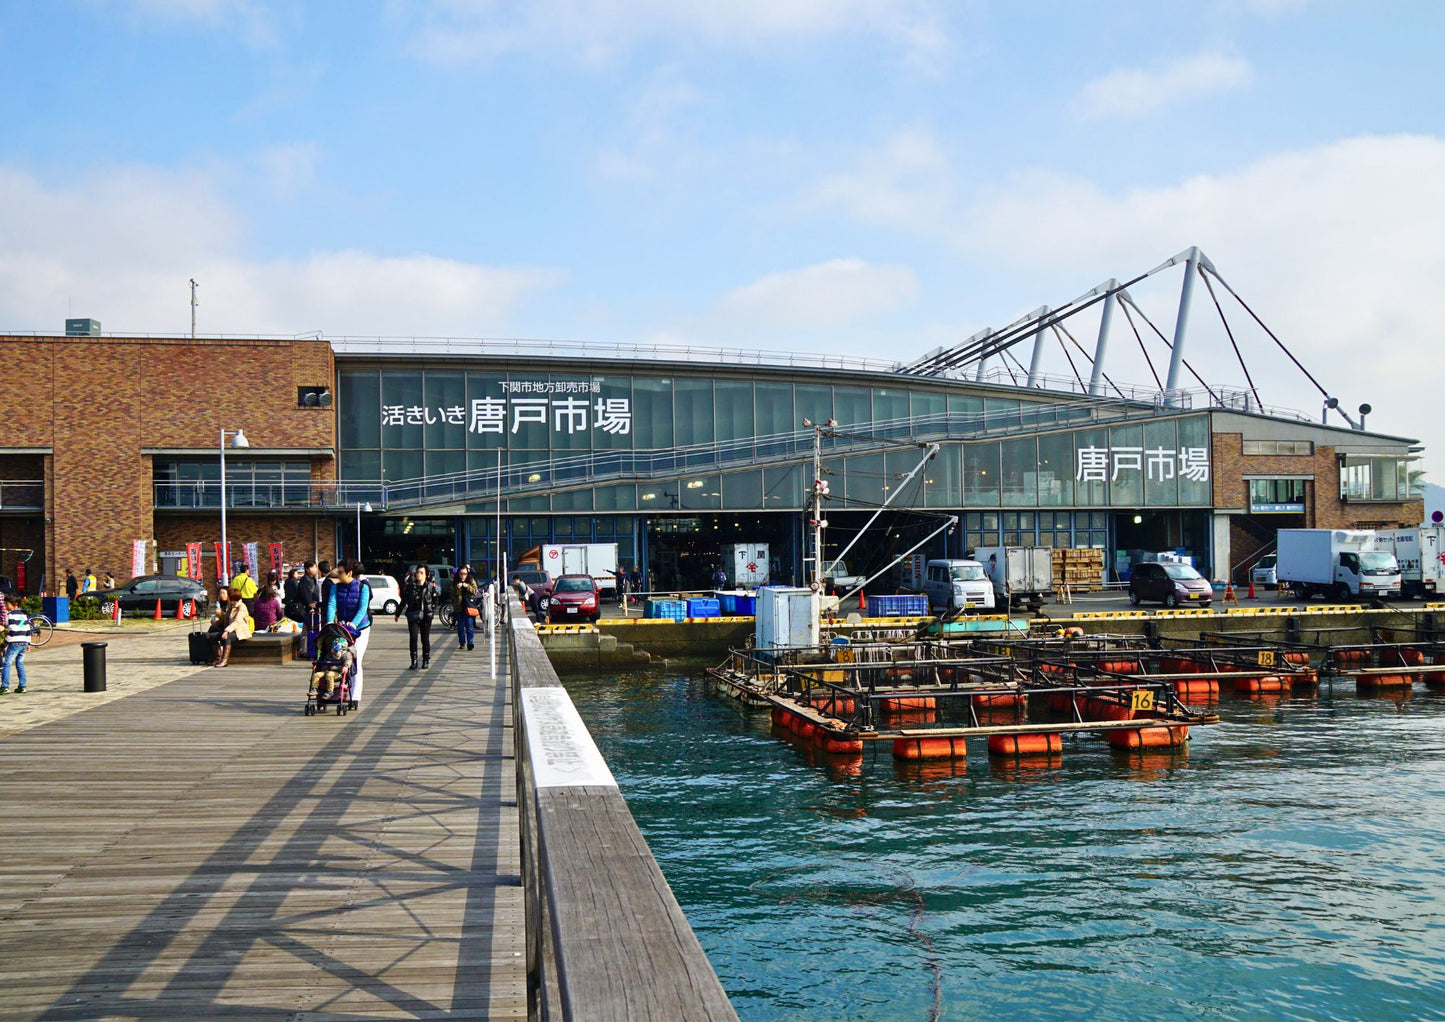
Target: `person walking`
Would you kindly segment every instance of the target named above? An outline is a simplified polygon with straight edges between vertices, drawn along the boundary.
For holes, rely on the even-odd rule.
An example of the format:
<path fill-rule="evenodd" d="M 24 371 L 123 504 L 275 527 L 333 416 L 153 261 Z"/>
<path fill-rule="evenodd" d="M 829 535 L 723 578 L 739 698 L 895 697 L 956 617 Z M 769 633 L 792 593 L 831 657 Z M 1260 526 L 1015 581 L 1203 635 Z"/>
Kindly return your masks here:
<path fill-rule="evenodd" d="M 65 568 L 65 582 L 64 582 L 67 598 L 73 601 L 77 597 L 79 590 L 79 582 L 75 576 L 72 568 Z"/>
<path fill-rule="evenodd" d="M 100 583 L 101 588 L 108 590 L 116 588 L 116 580 L 113 574 L 107 571 L 103 573 Z"/>
<path fill-rule="evenodd" d="M 80 593 L 85 594 L 94 592 L 98 590 L 98 581 L 91 568 L 87 567 L 80 586 Z"/>
<path fill-rule="evenodd" d="M 12 668 L 17 676 L 16 694 L 25 694 L 27 680 L 23 657 L 29 648 L 33 632 L 33 625 L 29 617 L 22 608 L 19 595 L 11 592 L 4 597 L 4 626 L 5 644 L 3 663 L 0 667 L 0 695 L 8 694 Z"/>
<path fill-rule="evenodd" d="M 423 670 L 429 666 L 431 642 L 430 634 L 432 621 L 440 596 L 438 587 L 425 564 L 416 566 L 407 577 L 403 587 L 401 603 L 394 620 L 404 612 L 407 616 L 411 659 L 410 669 L 418 670 L 418 645 L 420 641 L 421 660 L 420 666 Z"/>
<path fill-rule="evenodd" d="M 474 621 L 478 612 L 474 604 L 479 589 L 472 577 L 469 566 L 463 566 L 456 571 L 453 587 L 453 599 L 459 648 L 474 649 Z"/>
<path fill-rule="evenodd" d="M 369 640 L 371 621 L 369 611 L 372 595 L 370 586 L 362 576 L 364 566 L 354 558 L 339 563 L 335 569 L 336 579 L 327 596 L 324 617 L 324 623 L 337 622 L 348 625 L 356 632 L 353 648 L 355 664 L 351 689 L 351 703 L 354 708 L 359 708 L 362 693 L 364 657 Z"/>

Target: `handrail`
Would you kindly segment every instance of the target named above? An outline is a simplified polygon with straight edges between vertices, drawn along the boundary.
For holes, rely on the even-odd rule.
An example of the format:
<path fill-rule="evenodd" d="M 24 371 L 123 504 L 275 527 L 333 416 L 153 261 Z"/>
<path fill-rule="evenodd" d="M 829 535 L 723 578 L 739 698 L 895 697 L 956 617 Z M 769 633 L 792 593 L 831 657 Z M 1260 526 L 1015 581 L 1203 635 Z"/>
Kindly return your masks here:
<path fill-rule="evenodd" d="M 227 480 L 226 489 L 226 505 L 229 510 L 292 508 L 339 509 L 369 503 L 385 508 L 385 485 L 379 481 L 312 482 L 300 481 L 259 483 Z M 154 507 L 163 510 L 186 509 L 219 509 L 221 500 L 219 480 L 196 480 L 180 482 L 157 481 L 153 485 Z"/>
<path fill-rule="evenodd" d="M 508 590 L 505 632 L 509 646 L 520 810 L 529 989 L 536 1017 L 552 1020 L 657 1020 L 661 1022 L 737 1022 L 736 1013 L 637 826 L 607 766 L 546 656 L 534 627 L 516 595 Z"/>

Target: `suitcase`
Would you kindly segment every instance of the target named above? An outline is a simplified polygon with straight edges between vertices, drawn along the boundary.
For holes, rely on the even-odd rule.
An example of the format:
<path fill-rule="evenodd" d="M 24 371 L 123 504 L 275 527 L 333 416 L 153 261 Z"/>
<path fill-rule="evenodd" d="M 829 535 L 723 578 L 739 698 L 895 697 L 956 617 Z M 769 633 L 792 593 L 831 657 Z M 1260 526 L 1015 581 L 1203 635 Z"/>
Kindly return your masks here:
<path fill-rule="evenodd" d="M 189 639 L 189 656 L 191 664 L 209 664 L 215 659 L 215 650 L 209 633 L 205 631 L 190 632 Z"/>

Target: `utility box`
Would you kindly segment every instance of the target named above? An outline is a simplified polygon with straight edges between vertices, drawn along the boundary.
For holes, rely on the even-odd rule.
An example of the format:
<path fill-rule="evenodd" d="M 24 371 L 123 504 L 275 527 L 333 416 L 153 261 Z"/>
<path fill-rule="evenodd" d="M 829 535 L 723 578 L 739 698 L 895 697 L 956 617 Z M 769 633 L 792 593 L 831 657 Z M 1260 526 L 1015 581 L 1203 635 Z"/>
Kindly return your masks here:
<path fill-rule="evenodd" d="M 819 596 L 810 589 L 785 587 L 764 587 L 757 591 L 755 634 L 755 648 L 768 653 L 778 649 L 817 646 L 820 640 Z"/>
<path fill-rule="evenodd" d="M 67 318 L 65 322 L 65 336 L 82 336 L 97 337 L 101 335 L 101 324 L 98 320 L 87 318 Z"/>
<path fill-rule="evenodd" d="M 754 588 L 766 585 L 769 580 L 769 549 L 767 543 L 738 543 L 725 545 L 723 549 L 723 563 L 728 585 L 733 589 Z"/>

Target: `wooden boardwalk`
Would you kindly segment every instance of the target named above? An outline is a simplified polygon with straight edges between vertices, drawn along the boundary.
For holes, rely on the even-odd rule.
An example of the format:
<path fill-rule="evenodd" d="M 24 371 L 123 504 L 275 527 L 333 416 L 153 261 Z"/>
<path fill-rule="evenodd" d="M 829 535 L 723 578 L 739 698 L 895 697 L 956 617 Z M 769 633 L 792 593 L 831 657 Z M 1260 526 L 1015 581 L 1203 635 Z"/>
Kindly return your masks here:
<path fill-rule="evenodd" d="M 527 1008 L 512 722 L 504 664 L 492 683 L 484 645 L 467 654 L 441 634 L 430 671 L 407 671 L 405 628 L 388 620 L 377 624 L 366 660 L 365 698 L 359 713 L 308 718 L 301 713 L 307 674 L 303 665 L 205 671 L 0 739 L 0 1020 L 523 1018 Z M 176 658 L 184 658 L 185 637 L 176 636 Z M 6 700 L 46 698 L 43 690 Z"/>

